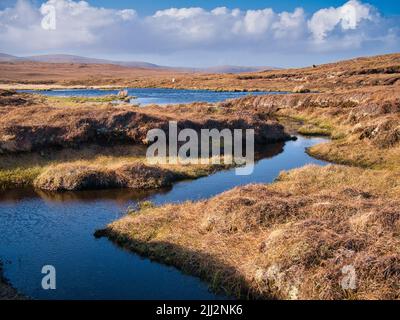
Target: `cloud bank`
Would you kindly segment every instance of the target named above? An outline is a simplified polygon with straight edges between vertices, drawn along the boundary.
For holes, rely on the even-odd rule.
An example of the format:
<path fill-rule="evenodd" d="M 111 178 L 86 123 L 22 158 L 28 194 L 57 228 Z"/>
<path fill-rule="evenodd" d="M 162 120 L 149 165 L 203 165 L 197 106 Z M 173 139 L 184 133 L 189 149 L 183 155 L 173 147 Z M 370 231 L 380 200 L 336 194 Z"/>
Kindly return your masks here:
<path fill-rule="evenodd" d="M 0 12 L 0 51 L 13 53 L 58 52 L 74 52 L 117 54 L 145 54 L 160 55 L 187 52 L 199 50 L 218 53 L 239 50 L 243 52 L 272 53 L 276 54 L 293 52 L 306 54 L 325 53 L 358 50 L 377 46 L 391 50 L 398 50 L 400 33 L 398 20 L 381 16 L 377 9 L 370 5 L 357 0 L 351 0 L 336 8 L 325 8 L 313 13 L 307 13 L 300 7 L 291 12 L 275 12 L 271 7 L 260 10 L 243 10 L 220 7 L 209 11 L 202 8 L 172 8 L 155 12 L 152 16 L 140 17 L 134 9 L 117 10 L 95 7 L 84 1 L 64 0 L 49 0 L 40 7 L 36 7 L 31 0 L 18 0 L 15 5 Z M 54 7 L 56 14 L 56 30 L 47 30 L 42 27 L 42 21 L 49 6 Z"/>

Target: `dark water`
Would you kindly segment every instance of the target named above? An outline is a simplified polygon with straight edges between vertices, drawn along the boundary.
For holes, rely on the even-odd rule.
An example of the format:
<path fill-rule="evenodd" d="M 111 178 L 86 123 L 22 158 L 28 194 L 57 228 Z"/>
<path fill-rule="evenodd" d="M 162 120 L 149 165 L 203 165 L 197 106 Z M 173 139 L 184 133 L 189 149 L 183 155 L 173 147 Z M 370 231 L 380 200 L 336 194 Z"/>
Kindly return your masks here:
<path fill-rule="evenodd" d="M 246 92 L 221 92 L 202 90 L 191 90 L 171 89 L 149 88 L 139 89 L 141 88 L 128 88 L 129 95 L 137 97 L 134 101 L 134 103 L 138 103 L 142 105 L 157 104 L 169 104 L 190 103 L 199 101 L 213 103 L 235 98 L 239 98 L 250 94 L 254 95 L 277 94 L 277 92 L 254 92 L 250 93 Z M 40 91 L 40 94 L 51 96 L 59 96 L 68 97 L 72 96 L 91 97 L 110 95 L 115 95 L 120 91 L 118 90 L 79 89 L 70 89 L 67 90 Z M 21 90 L 23 92 L 35 92 L 37 91 Z"/>
<path fill-rule="evenodd" d="M 151 193 L 139 193 L 128 190 L 113 190 L 52 194 L 30 190 L 18 190 L 3 192 L 0 196 L 0 259 L 4 262 L 5 275 L 20 292 L 37 299 L 215 299 L 226 298 L 209 292 L 207 286 L 198 279 L 184 274 L 173 268 L 149 261 L 119 248 L 106 239 L 95 239 L 93 235 L 94 231 L 121 217 L 128 206 L 133 206 L 140 200 L 148 199 L 158 204 L 206 198 L 230 189 L 235 186 L 251 183 L 271 183 L 281 171 L 303 166 L 309 163 L 324 165 L 327 163 L 309 157 L 305 152 L 305 148 L 325 140 L 318 138 L 307 139 L 300 137 L 299 140 L 267 146 L 263 153 L 266 158 L 257 162 L 254 173 L 249 176 L 236 176 L 234 170 L 224 171 L 198 180 L 181 182 L 169 189 Z M 47 291 L 41 289 L 41 270 L 43 265 L 55 265 L 57 272 L 57 290 Z"/>

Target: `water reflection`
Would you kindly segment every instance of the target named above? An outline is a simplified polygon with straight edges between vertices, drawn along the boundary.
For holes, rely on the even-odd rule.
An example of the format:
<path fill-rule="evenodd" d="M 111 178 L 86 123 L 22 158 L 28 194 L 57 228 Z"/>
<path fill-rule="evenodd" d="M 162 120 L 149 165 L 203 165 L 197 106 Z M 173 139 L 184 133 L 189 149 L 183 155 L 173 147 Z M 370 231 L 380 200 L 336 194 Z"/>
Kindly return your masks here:
<path fill-rule="evenodd" d="M 11 190 L 0 194 L 0 258 L 5 264 L 5 275 L 20 292 L 37 299 L 218 299 L 224 297 L 210 293 L 207 286 L 198 279 L 181 273 L 173 268 L 143 259 L 136 255 L 120 249 L 106 239 L 94 239 L 93 232 L 123 216 L 128 206 L 135 206 L 139 200 L 150 200 L 157 204 L 202 199 L 207 198 L 243 184 L 272 182 L 281 171 L 303 166 L 312 163 L 323 165 L 327 163 L 312 158 L 305 153 L 306 148 L 325 140 L 318 138 L 306 139 L 301 137 L 296 141 L 290 141 L 285 144 L 276 144 L 265 147 L 257 156 L 259 160 L 256 164 L 253 174 L 249 176 L 235 176 L 235 169 L 223 171 L 207 177 L 175 184 L 172 188 L 154 191 L 108 190 L 56 193 L 51 193 L 28 189 Z M 57 270 L 57 291 L 45 291 L 41 289 L 41 267 L 48 264 L 54 265 Z"/>

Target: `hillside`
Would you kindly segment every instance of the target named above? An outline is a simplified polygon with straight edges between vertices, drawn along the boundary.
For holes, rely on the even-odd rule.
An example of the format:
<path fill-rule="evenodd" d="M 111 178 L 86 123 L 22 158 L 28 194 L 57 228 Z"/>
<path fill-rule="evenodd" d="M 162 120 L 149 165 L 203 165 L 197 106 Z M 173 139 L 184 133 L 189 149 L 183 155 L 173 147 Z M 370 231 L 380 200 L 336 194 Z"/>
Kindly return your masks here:
<path fill-rule="evenodd" d="M 85 64 L 108 65 L 123 66 L 121 67 L 160 70 L 168 70 L 172 72 L 203 73 L 239 73 L 252 72 L 275 69 L 272 67 L 257 67 L 235 66 L 226 65 L 222 66 L 217 66 L 205 68 L 178 67 L 164 66 L 141 61 L 119 61 L 103 59 L 92 58 L 74 55 L 64 54 L 57 54 L 39 55 L 22 57 L 18 57 L 6 54 L 0 53 L 0 62 L 16 62 L 20 61 L 59 64 Z"/>
<path fill-rule="evenodd" d="M 108 64 L 66 63 L 49 63 L 22 61 L 0 63 L 0 84 L 14 86 L 19 83 L 30 87 L 34 85 L 63 86 L 104 86 L 111 85 L 125 87 L 153 87 L 221 90 L 300 91 L 332 91 L 374 87 L 375 86 L 389 86 L 395 84 L 400 78 L 400 53 L 387 55 L 356 59 L 298 69 L 273 70 L 238 74 L 217 74 L 189 73 L 184 70 L 129 68 L 123 66 Z"/>

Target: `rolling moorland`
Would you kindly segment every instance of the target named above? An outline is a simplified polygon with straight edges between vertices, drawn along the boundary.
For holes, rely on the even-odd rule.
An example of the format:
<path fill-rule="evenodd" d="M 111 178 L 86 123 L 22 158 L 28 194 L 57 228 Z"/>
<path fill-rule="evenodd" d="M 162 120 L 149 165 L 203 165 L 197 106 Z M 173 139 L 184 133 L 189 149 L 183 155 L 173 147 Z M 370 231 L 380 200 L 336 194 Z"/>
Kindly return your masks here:
<path fill-rule="evenodd" d="M 277 68 L 264 66 L 265 67 L 252 67 L 240 66 L 224 65 L 207 68 L 170 67 L 139 61 L 115 61 L 102 59 L 98 59 L 72 55 L 61 54 L 32 56 L 26 57 L 18 57 L 0 53 L 0 62 L 33 62 L 74 64 L 89 65 L 87 64 L 108 65 L 114 65 L 133 68 L 140 68 L 158 70 L 168 70 L 172 72 L 204 73 L 234 73 L 253 72 L 267 70 L 272 70 Z"/>
<path fill-rule="evenodd" d="M 149 128 L 164 127 L 169 120 L 177 120 L 180 128 L 223 127 L 256 128 L 256 141 L 260 144 L 291 139 L 284 126 L 290 120 L 301 124 L 298 131 L 305 135 L 327 135 L 332 141 L 308 149 L 310 155 L 336 163 L 325 167 L 308 166 L 281 174 L 274 184 L 239 187 L 204 201 L 165 205 L 160 207 L 146 206 L 97 232 L 96 236 L 106 236 L 123 247 L 201 277 L 216 291 L 243 298 L 314 299 L 400 299 L 400 100 L 400 53 L 382 56 L 363 58 L 306 68 L 241 74 L 191 74 L 130 68 L 110 65 L 54 64 L 26 62 L 0 63 L 0 82 L 4 90 L 0 92 L 0 182 L 3 189 L 29 184 L 46 190 L 78 190 L 84 188 L 114 187 L 153 188 L 173 181 L 184 174 L 194 177 L 214 172 L 222 167 L 185 167 L 153 168 L 144 163 L 142 149 L 146 144 L 145 134 Z M 78 102 L 17 93 L 10 89 L 23 88 L 47 89 L 66 86 L 131 87 L 156 87 L 252 91 L 257 90 L 294 92 L 286 95 L 250 96 L 213 105 L 204 103 L 163 107 L 155 106 L 140 108 L 130 105 L 113 105 L 108 102 L 90 101 Z M 357 276 L 357 288 L 345 290 L 341 287 L 342 267 L 353 265 Z M 125 148 L 135 148 L 138 155 L 134 157 Z M 122 146 L 113 146 L 117 140 Z"/>

